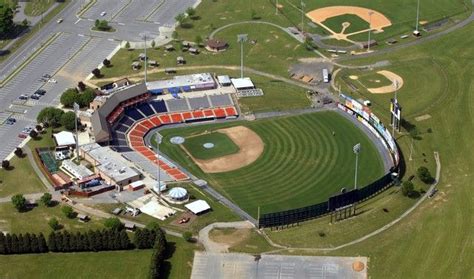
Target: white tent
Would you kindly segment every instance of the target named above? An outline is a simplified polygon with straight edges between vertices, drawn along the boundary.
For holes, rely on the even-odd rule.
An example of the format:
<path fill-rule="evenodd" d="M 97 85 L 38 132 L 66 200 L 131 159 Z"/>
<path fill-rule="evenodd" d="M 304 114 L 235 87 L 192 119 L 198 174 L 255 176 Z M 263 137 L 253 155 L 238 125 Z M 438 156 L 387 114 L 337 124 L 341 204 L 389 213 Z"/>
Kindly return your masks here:
<path fill-rule="evenodd" d="M 195 214 L 198 214 L 206 211 L 210 209 L 212 209 L 211 208 L 207 202 L 203 200 L 197 200 L 193 202 L 185 205 L 185 207 Z"/>
<path fill-rule="evenodd" d="M 74 136 L 73 133 L 65 131 L 63 131 L 53 135 L 57 146 L 69 146 L 77 144 Z"/>
<path fill-rule="evenodd" d="M 232 84 L 237 90 L 248 89 L 252 89 L 256 87 L 254 85 L 250 78 L 246 77 L 248 78 L 235 78 L 231 79 Z"/>

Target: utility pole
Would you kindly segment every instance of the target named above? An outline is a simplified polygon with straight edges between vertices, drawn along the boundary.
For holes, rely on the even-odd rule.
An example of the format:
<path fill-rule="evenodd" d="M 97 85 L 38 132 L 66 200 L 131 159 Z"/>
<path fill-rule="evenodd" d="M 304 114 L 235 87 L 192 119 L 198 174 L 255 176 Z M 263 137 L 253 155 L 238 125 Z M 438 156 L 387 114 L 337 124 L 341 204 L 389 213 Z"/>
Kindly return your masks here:
<path fill-rule="evenodd" d="M 396 117 L 393 112 L 394 111 L 391 111 L 392 125 L 392 137 L 395 138 L 395 129 Z M 394 96 L 394 100 L 393 109 L 395 109 L 395 104 L 398 104 L 397 97 L 398 86 L 398 82 L 396 79 L 394 82 L 395 89 Z"/>
<path fill-rule="evenodd" d="M 371 42 L 370 44 L 371 38 L 371 18 L 373 13 L 371 10 L 369 13 L 369 28 L 368 37 L 367 52 L 370 52 L 370 48 Z"/>
<path fill-rule="evenodd" d="M 160 150 L 160 146 L 162 139 L 161 135 L 157 132 L 156 135 L 157 150 L 156 154 L 157 158 L 158 172 L 157 178 L 158 176 L 158 195 L 161 196 L 161 178 L 160 163 L 159 154 Z"/>
<path fill-rule="evenodd" d="M 75 117 L 75 125 L 76 143 L 76 148 L 77 162 L 80 163 L 79 150 L 79 145 L 78 128 L 78 121 L 77 116 L 79 109 L 79 105 L 76 103 L 74 103 L 73 106 Z"/>
<path fill-rule="evenodd" d="M 147 79 L 147 58 L 148 60 L 147 53 L 147 41 L 148 33 L 146 32 L 144 32 L 140 34 L 141 36 L 144 40 L 145 45 L 144 48 L 144 52 L 145 56 L 144 61 L 145 74 L 144 79 L 146 85 Z"/>
<path fill-rule="evenodd" d="M 416 22 L 416 26 L 415 35 L 417 35 L 418 37 L 419 31 L 419 12 L 420 4 L 420 0 L 418 0 L 417 3 L 417 11 Z"/>
<path fill-rule="evenodd" d="M 248 39 L 248 34 L 241 34 L 237 35 L 237 43 L 238 41 L 241 45 L 241 78 L 243 78 L 243 45 Z"/>
<path fill-rule="evenodd" d="M 359 143 L 353 146 L 353 152 L 354 152 L 356 156 L 355 169 L 354 189 L 357 189 L 357 185 L 358 169 L 358 160 L 359 154 L 361 150 L 361 144 Z"/>
<path fill-rule="evenodd" d="M 301 6 L 301 31 L 303 35 L 304 33 L 304 12 L 305 2 L 304 4 L 303 0 L 301 0 L 300 4 Z"/>
<path fill-rule="evenodd" d="M 276 0 L 275 9 L 275 15 L 278 15 L 278 0 Z"/>

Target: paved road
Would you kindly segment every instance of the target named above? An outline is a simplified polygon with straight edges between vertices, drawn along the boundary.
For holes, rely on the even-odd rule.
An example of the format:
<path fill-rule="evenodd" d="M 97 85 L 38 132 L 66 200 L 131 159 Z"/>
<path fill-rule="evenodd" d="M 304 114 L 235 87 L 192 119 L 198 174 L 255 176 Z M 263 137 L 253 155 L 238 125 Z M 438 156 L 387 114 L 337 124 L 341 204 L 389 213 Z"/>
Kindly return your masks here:
<path fill-rule="evenodd" d="M 5 159 L 23 140 L 17 136 L 25 126 L 34 125 L 38 113 L 43 107 L 58 105 L 60 94 L 67 88 L 75 86 L 77 82 L 84 79 L 90 72 L 94 68 L 116 48 L 121 40 L 132 41 L 141 41 L 140 34 L 145 31 L 151 36 L 161 38 L 159 28 L 174 24 L 175 15 L 184 11 L 187 7 L 196 5 L 199 0 L 98 0 L 84 13 L 82 19 L 76 15 L 85 3 L 84 1 L 73 1 L 29 40 L 13 53 L 7 60 L 0 64 L 0 139 L 3 143 L 0 147 L 0 160 Z M 90 30 L 96 19 L 111 19 L 111 25 L 118 31 L 109 33 L 105 32 L 96 32 Z M 38 101 L 19 102 L 18 97 L 22 94 L 30 95 L 40 88 L 46 89 L 47 94 Z M 43 74 L 50 74 L 58 83 L 45 83 L 39 80 Z M 11 116 L 17 118 L 17 123 L 11 126 L 3 124 L 6 119 Z M 28 61 L 25 67 L 19 71 L 20 66 Z M 59 24 L 55 21 L 60 18 L 64 21 Z M 107 12 L 105 16 L 99 15 L 103 11 Z"/>

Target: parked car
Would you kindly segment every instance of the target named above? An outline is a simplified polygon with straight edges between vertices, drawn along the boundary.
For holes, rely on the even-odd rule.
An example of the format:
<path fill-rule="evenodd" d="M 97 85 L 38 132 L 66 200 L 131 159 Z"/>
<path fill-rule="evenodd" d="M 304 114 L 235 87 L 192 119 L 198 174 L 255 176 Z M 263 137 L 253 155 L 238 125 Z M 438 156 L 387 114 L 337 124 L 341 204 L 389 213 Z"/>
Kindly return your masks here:
<path fill-rule="evenodd" d="M 39 99 L 41 96 L 35 93 L 31 95 L 30 98 L 35 100 L 39 100 Z"/>
<path fill-rule="evenodd" d="M 7 119 L 5 123 L 8 125 L 14 125 L 16 123 L 16 119 L 11 117 Z"/>
<path fill-rule="evenodd" d="M 58 25 L 59 24 L 63 22 L 63 19 L 61 18 L 57 20 Z"/>
<path fill-rule="evenodd" d="M 107 13 L 104 11 L 100 13 L 100 17 L 101 15 L 102 17 L 106 15 Z"/>
<path fill-rule="evenodd" d="M 23 100 L 28 100 L 29 97 L 27 96 L 29 95 L 23 94 L 19 96 L 18 99 Z"/>
<path fill-rule="evenodd" d="M 46 94 L 46 91 L 43 89 L 39 89 L 35 91 L 34 94 L 42 96 Z"/>

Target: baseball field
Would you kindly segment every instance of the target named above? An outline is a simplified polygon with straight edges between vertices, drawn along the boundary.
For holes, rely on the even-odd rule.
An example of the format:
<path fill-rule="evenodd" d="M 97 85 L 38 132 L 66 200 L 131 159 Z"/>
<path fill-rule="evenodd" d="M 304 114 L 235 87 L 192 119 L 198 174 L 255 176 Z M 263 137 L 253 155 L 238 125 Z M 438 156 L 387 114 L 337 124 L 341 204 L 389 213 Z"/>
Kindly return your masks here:
<path fill-rule="evenodd" d="M 352 188 L 354 183 L 355 156 L 351 147 L 360 142 L 363 150 L 359 158 L 359 185 L 364 185 L 383 175 L 383 167 L 381 159 L 375 147 L 365 134 L 349 121 L 337 113 L 328 111 L 289 117 L 260 120 L 249 122 L 239 122 L 171 129 L 163 131 L 164 141 L 160 148 L 170 157 L 185 166 L 195 174 L 203 178 L 253 216 L 257 216 L 259 205 L 262 213 L 289 209 L 314 204 L 325 200 L 332 195 L 339 192 L 342 187 Z M 231 126 L 238 127 L 243 126 L 253 131 L 261 138 L 264 148 L 260 156 L 252 163 L 230 171 L 215 173 L 207 173 L 198 167 L 195 161 L 179 146 L 170 143 L 169 139 L 174 136 L 188 137 L 192 135 L 224 128 Z M 198 154 L 202 151 L 200 146 L 194 147 L 188 145 L 191 154 Z M 206 141 L 219 143 L 220 138 L 207 137 Z M 211 133 L 208 135 L 218 135 L 218 133 Z"/>

